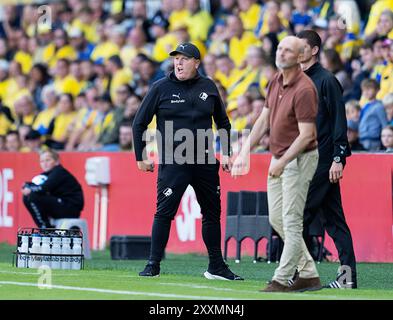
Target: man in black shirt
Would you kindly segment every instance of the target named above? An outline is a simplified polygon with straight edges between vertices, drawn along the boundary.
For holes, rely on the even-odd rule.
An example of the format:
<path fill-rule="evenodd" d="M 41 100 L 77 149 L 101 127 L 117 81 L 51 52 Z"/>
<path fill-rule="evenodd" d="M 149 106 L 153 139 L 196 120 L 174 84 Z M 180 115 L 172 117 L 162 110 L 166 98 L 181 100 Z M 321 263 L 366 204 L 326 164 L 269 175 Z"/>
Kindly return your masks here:
<path fill-rule="evenodd" d="M 44 172 L 32 179 L 32 182 L 26 182 L 22 189 L 23 197 L 23 202 L 30 213 L 34 221 L 39 228 L 49 228 L 53 227 L 50 222 L 50 218 L 56 219 L 69 218 L 79 218 L 84 205 L 84 200 L 82 188 L 76 178 L 60 164 L 58 154 L 51 150 L 46 150 L 40 153 L 40 163 L 41 167 Z"/>
<path fill-rule="evenodd" d="M 319 155 L 319 161 L 317 169 L 309 188 L 304 217 L 304 233 L 307 238 L 308 228 L 320 209 L 323 213 L 328 234 L 332 237 L 338 252 L 341 266 L 336 280 L 328 284 L 328 288 L 339 288 L 344 286 L 348 288 L 357 288 L 356 271 L 356 263 L 351 233 L 345 219 L 341 198 L 339 181 L 343 176 L 343 170 L 347 157 L 351 155 L 347 137 L 347 123 L 341 86 L 335 76 L 322 67 L 318 61 L 318 57 L 321 46 L 321 39 L 315 31 L 309 30 L 304 30 L 297 35 L 303 42 L 305 49 L 301 65 L 303 70 L 313 81 L 317 89 L 319 100 L 317 122 L 317 135 Z"/>
<path fill-rule="evenodd" d="M 147 159 L 145 148 L 147 143 L 143 136 L 154 115 L 156 115 L 159 157 L 160 161 L 157 185 L 157 209 L 154 219 L 152 230 L 152 242 L 149 260 L 144 270 L 138 274 L 142 276 L 158 276 L 160 272 L 160 263 L 169 237 L 171 222 L 174 218 L 184 192 L 189 185 L 193 186 L 198 201 L 201 207 L 202 219 L 202 236 L 208 251 L 209 259 L 208 269 L 204 274 L 207 279 L 242 280 L 242 278 L 232 273 L 224 262 L 221 250 L 221 238 L 220 215 L 221 211 L 220 196 L 220 185 L 218 172 L 220 165 L 214 154 L 212 124 L 213 117 L 219 131 L 222 148 L 222 167 L 227 173 L 231 170 L 229 137 L 231 126 L 217 88 L 212 80 L 201 76 L 197 70 L 200 63 L 200 52 L 192 43 L 183 43 L 178 46 L 176 50 L 169 54 L 174 57 L 174 71 L 165 78 L 157 81 L 151 87 L 143 101 L 135 117 L 133 124 L 133 131 L 135 152 L 138 168 L 142 171 L 154 171 L 154 163 Z"/>

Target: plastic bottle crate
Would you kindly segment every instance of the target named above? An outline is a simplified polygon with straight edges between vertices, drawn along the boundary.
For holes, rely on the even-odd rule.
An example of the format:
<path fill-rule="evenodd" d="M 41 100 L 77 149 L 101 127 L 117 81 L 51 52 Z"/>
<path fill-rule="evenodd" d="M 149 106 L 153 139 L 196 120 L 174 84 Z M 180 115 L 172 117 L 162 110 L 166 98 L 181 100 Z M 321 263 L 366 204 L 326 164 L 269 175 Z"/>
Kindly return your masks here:
<path fill-rule="evenodd" d="M 79 230 L 72 230 L 49 228 L 45 229 L 35 228 L 19 228 L 17 235 L 17 241 L 16 250 L 13 254 L 13 265 L 19 268 L 38 268 L 46 266 L 52 269 L 68 269 L 79 270 L 84 268 L 83 239 L 83 233 Z"/>

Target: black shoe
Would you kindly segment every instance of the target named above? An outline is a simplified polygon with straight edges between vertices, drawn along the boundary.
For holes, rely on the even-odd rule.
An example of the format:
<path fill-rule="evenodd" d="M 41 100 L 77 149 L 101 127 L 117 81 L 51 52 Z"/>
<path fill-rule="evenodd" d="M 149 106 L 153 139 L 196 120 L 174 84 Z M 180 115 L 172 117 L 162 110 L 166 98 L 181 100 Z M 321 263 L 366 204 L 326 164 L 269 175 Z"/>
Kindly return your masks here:
<path fill-rule="evenodd" d="M 204 274 L 204 275 L 207 279 L 214 280 L 227 280 L 231 281 L 236 280 L 244 280 L 243 278 L 235 274 L 229 269 L 228 265 L 225 264 L 221 269 L 213 270 L 207 270 Z"/>
<path fill-rule="evenodd" d="M 337 278 L 333 281 L 324 286 L 324 288 L 335 289 L 357 289 L 357 282 L 352 280 L 351 282 L 347 281 L 345 277 L 345 272 L 338 274 Z"/>
<path fill-rule="evenodd" d="M 139 272 L 139 276 L 148 277 L 158 277 L 160 273 L 160 265 L 156 263 L 149 261 L 145 267 L 145 268 L 143 271 Z"/>
<path fill-rule="evenodd" d="M 343 283 L 337 280 L 335 280 L 331 282 L 324 286 L 324 288 L 333 289 L 357 289 L 357 285 L 356 282 L 349 282 Z"/>

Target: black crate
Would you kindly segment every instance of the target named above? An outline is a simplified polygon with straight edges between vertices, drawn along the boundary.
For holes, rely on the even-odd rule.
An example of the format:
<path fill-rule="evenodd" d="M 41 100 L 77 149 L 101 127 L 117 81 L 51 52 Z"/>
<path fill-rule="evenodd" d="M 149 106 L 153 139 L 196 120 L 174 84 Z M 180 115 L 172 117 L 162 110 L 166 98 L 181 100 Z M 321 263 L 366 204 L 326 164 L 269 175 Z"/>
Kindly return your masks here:
<path fill-rule="evenodd" d="M 145 236 L 116 235 L 111 237 L 110 242 L 110 246 L 111 258 L 114 260 L 142 259 L 149 259 L 151 241 L 151 237 Z"/>

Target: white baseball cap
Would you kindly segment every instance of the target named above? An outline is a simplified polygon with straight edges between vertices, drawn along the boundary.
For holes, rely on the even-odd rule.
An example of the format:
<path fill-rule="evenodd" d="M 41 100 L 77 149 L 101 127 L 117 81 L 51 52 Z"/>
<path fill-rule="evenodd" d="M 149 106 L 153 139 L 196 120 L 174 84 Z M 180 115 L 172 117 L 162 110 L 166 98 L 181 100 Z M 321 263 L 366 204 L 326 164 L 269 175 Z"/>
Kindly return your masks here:
<path fill-rule="evenodd" d="M 78 28 L 74 28 L 76 27 L 69 29 L 68 36 L 71 38 L 75 38 L 83 36 L 83 32 Z"/>
<path fill-rule="evenodd" d="M 0 69 L 4 71 L 8 71 L 9 67 L 9 62 L 3 59 L 0 59 Z"/>

